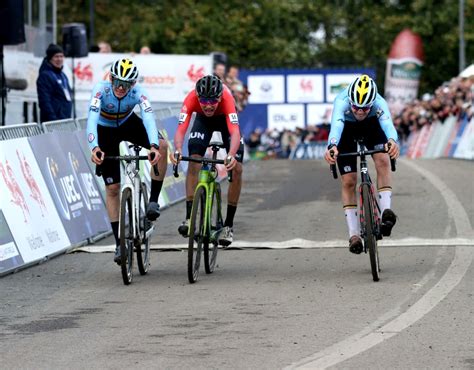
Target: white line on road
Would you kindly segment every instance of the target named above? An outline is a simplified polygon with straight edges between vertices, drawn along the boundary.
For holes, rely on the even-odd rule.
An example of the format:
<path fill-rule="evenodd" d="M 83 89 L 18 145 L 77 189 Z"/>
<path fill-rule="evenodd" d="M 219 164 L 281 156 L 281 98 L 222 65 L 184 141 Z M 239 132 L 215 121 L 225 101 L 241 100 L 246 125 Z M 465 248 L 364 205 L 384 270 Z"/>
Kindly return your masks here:
<path fill-rule="evenodd" d="M 365 351 L 370 348 L 397 334 L 417 321 L 429 312 L 452 291 L 461 280 L 472 262 L 474 255 L 473 249 L 466 246 L 456 247 L 454 259 L 445 273 L 436 285 L 432 288 L 407 310 L 379 329 L 373 330 L 366 328 L 360 332 L 319 352 L 290 365 L 287 369 L 324 369 L 342 362 Z M 474 233 L 467 214 L 465 210 L 454 193 L 436 176 L 417 165 L 412 161 L 402 161 L 427 178 L 439 191 L 447 205 L 450 216 L 454 219 L 457 235 L 462 235 L 472 242 Z"/>
<path fill-rule="evenodd" d="M 280 242 L 273 241 L 267 242 L 245 241 L 236 241 L 231 245 L 232 249 L 307 249 L 330 248 L 348 248 L 346 240 L 316 241 L 301 239 L 294 239 Z M 454 247 L 459 246 L 474 247 L 474 240 L 465 238 L 428 239 L 416 238 L 403 238 L 405 239 L 383 240 L 378 244 L 382 247 L 432 247 L 443 246 Z M 111 252 L 115 250 L 115 245 L 105 245 L 103 246 L 84 246 L 76 248 L 71 252 L 83 252 L 96 253 Z M 182 250 L 188 248 L 188 243 L 181 244 L 168 244 L 152 245 L 151 250 Z"/>

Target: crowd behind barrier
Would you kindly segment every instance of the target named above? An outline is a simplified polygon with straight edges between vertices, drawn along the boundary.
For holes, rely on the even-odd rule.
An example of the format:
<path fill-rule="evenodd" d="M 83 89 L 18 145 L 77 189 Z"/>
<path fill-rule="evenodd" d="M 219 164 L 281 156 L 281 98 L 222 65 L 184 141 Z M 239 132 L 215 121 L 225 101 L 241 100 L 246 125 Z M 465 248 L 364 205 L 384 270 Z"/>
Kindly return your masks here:
<path fill-rule="evenodd" d="M 321 147 L 326 147 L 330 128 L 330 124 L 326 122 L 319 125 L 311 125 L 306 128 L 297 128 L 294 130 L 286 130 L 268 129 L 264 131 L 258 128 L 252 131 L 248 138 L 244 139 L 247 147 L 250 159 L 283 159 L 287 158 L 294 159 L 311 159 L 322 158 L 322 156 L 314 155 L 314 148 L 319 152 Z M 304 151 L 305 155 L 302 155 Z"/>
<path fill-rule="evenodd" d="M 474 159 L 474 76 L 469 77 L 456 77 L 445 83 L 436 90 L 433 95 L 425 94 L 421 99 L 409 104 L 398 114 L 393 116 L 394 123 L 399 135 L 402 150 L 402 154 L 410 158 L 429 158 L 450 157 L 468 159 Z M 279 158 L 302 159 L 318 159 L 323 158 L 330 126 L 326 121 L 319 125 L 280 131 L 275 129 L 263 132 L 258 128 L 252 131 L 245 141 L 251 159 L 272 159 Z"/>
<path fill-rule="evenodd" d="M 105 194 L 103 181 L 95 176 L 95 169 L 90 159 L 90 150 L 87 145 L 85 130 L 87 119 L 83 118 L 48 122 L 5 126 L 0 128 L 0 187 L 2 191 L 0 197 L 0 276 L 66 252 L 78 246 L 93 242 L 111 233 L 104 200 Z M 184 176 L 174 178 L 169 164 L 168 175 L 165 179 L 159 201 L 161 207 L 164 208 L 184 198 Z M 166 133 L 166 137 L 173 137 L 177 126 L 178 106 L 171 106 L 156 111 L 158 129 Z M 150 182 L 149 163 L 146 161 L 143 175 L 145 182 Z M 124 144 L 121 149 L 123 153 L 129 149 Z"/>

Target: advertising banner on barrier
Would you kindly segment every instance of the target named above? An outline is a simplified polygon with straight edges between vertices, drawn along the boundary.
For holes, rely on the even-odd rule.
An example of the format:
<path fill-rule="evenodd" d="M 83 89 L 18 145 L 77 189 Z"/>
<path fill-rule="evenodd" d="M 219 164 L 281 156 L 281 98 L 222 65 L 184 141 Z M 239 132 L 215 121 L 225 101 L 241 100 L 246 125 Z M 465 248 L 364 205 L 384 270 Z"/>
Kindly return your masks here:
<path fill-rule="evenodd" d="M 184 162 L 179 165 L 179 177 L 175 178 L 173 174 L 173 167 L 169 160 L 168 162 L 167 175 L 164 180 L 163 186 L 163 190 L 166 194 L 166 198 L 167 204 L 173 203 L 182 198 L 185 197 L 185 179 L 184 172 L 187 168 L 187 166 L 183 167 Z M 159 124 L 162 128 L 161 132 L 168 144 L 169 148 L 169 152 L 174 152 L 173 140 L 178 124 L 178 117 L 170 117 L 165 119 L 161 120 Z M 183 144 L 183 155 L 187 155 L 187 135 Z"/>
<path fill-rule="evenodd" d="M 258 104 L 281 103 L 285 103 L 285 84 L 284 75 L 254 75 L 248 77 L 248 88 L 251 93 L 248 100 L 250 104 Z"/>
<path fill-rule="evenodd" d="M 287 76 L 287 82 L 286 86 L 287 90 L 287 103 L 320 103 L 324 102 L 324 75 L 320 74 L 296 74 Z"/>
<path fill-rule="evenodd" d="M 95 176 L 95 172 L 96 166 L 91 160 L 91 151 L 89 147 L 88 143 L 86 139 L 86 131 L 84 128 L 83 130 L 75 131 L 74 134 L 77 140 L 79 147 L 83 153 L 90 171 L 93 175 L 93 178 L 102 196 L 103 201 L 105 205 L 106 194 L 105 193 L 105 185 L 103 181 L 99 177 Z"/>
<path fill-rule="evenodd" d="M 359 73 L 346 73 L 334 74 L 328 73 L 326 76 L 326 102 L 333 103 L 337 95 L 351 83 L 354 79 L 360 75 Z M 373 75 L 372 72 L 368 74 Z"/>
<path fill-rule="evenodd" d="M 110 227 L 106 210 L 99 191 L 84 157 L 73 133 L 67 132 L 56 132 L 28 138 L 42 174 L 72 245 L 80 243 L 95 235 L 108 231 Z"/>
<path fill-rule="evenodd" d="M 14 269 L 22 265 L 24 262 L 19 252 L 5 218 L 2 210 L 0 208 L 0 275 L 6 272 Z"/>
<path fill-rule="evenodd" d="M 41 259 L 48 255 L 61 251 L 71 245 L 42 176 L 34 155 L 26 138 L 22 138 L 0 142 L 0 186 L 2 190 L 0 198 L 0 206 L 4 214 L 20 253 L 25 263 Z"/>
<path fill-rule="evenodd" d="M 302 159 L 320 159 L 324 158 L 324 154 L 327 146 L 325 142 L 316 142 L 312 143 L 303 143 L 298 145 L 290 154 L 289 159 L 293 160 Z"/>
<path fill-rule="evenodd" d="M 459 143 L 466 128 L 467 128 L 469 124 L 469 120 L 466 115 L 458 121 L 455 128 L 451 133 L 448 143 L 445 149 L 444 155 L 450 157 L 454 156 L 454 154 L 456 151 Z"/>
<path fill-rule="evenodd" d="M 303 104 L 269 104 L 268 107 L 268 121 L 267 126 L 269 129 L 286 130 L 284 129 L 293 130 L 299 127 L 305 127 L 305 108 Z"/>
<path fill-rule="evenodd" d="M 114 60 L 121 58 L 132 58 L 139 70 L 139 84 L 147 90 L 151 101 L 170 102 L 182 102 L 186 95 L 194 86 L 197 80 L 207 74 L 212 73 L 212 55 L 184 55 L 158 54 L 136 55 L 113 53 L 89 53 L 87 57 L 74 59 L 74 67 L 76 86 L 76 99 L 81 100 L 89 100 L 91 92 L 95 84 L 105 78 Z M 72 62 L 71 58 L 66 58 L 66 62 L 72 70 Z"/>
<path fill-rule="evenodd" d="M 323 123 L 331 123 L 332 111 L 333 107 L 332 104 L 324 103 L 322 104 L 307 104 L 307 116 L 306 121 L 308 125 L 319 125 Z"/>
<path fill-rule="evenodd" d="M 463 132 L 456 149 L 454 152 L 453 157 L 457 158 L 470 159 L 474 159 L 474 117 L 466 126 Z"/>

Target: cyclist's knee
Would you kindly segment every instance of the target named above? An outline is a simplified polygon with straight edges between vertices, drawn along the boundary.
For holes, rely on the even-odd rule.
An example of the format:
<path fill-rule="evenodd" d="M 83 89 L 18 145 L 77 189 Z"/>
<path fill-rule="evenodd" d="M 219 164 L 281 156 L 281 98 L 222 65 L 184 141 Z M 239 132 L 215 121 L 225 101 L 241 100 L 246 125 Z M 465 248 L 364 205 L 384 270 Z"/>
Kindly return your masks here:
<path fill-rule="evenodd" d="M 198 175 L 200 168 L 200 164 L 198 163 L 189 162 L 187 176 L 198 176 Z"/>
<path fill-rule="evenodd" d="M 243 171 L 243 167 L 241 163 L 239 161 L 235 167 L 234 167 L 232 171 L 233 171 L 233 177 L 240 178 L 240 175 L 241 177 Z"/>
<path fill-rule="evenodd" d="M 387 169 L 389 168 L 390 164 L 389 156 L 381 153 L 377 153 L 382 155 L 374 155 L 373 158 L 376 169 L 378 171 L 382 170 Z"/>
<path fill-rule="evenodd" d="M 166 157 L 166 154 L 168 150 L 168 144 L 164 139 L 160 139 L 159 142 L 159 150 L 161 155 Z"/>
<path fill-rule="evenodd" d="M 343 188 L 350 190 L 351 190 L 355 189 L 357 182 L 357 176 L 354 172 L 353 174 L 351 173 L 352 174 L 347 174 L 343 176 L 342 177 L 342 184 Z"/>
<path fill-rule="evenodd" d="M 117 197 L 119 196 L 120 188 L 120 184 L 118 183 L 114 184 L 113 184 L 106 186 L 106 192 L 109 197 Z"/>

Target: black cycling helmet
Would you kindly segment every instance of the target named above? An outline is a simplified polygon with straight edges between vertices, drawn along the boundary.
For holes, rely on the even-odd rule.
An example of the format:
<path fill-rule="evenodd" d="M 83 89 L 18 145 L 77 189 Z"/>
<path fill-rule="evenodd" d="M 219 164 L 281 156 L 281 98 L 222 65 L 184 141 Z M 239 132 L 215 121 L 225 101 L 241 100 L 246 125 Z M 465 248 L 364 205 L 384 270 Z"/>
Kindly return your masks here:
<path fill-rule="evenodd" d="M 196 93 L 199 98 L 214 99 L 218 99 L 222 95 L 223 91 L 223 85 L 221 80 L 217 77 L 213 75 L 206 75 L 197 81 L 195 89 Z"/>

